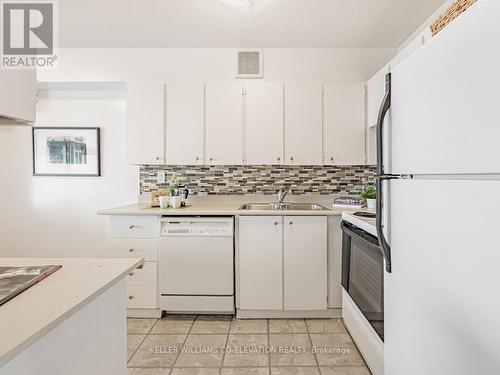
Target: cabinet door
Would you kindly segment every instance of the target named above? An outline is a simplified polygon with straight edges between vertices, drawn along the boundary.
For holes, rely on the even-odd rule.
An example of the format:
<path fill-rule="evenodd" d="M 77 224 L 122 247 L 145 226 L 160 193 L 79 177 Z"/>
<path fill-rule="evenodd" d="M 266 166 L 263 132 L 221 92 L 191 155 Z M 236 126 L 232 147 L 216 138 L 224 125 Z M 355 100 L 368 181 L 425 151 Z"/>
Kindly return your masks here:
<path fill-rule="evenodd" d="M 373 127 L 376 125 L 379 111 L 385 92 L 385 77 L 389 70 L 389 65 L 383 67 L 383 68 L 367 81 L 366 87 L 367 93 L 367 127 Z"/>
<path fill-rule="evenodd" d="M 239 218 L 238 257 L 237 266 L 239 271 L 237 285 L 238 304 L 240 309 L 271 310 L 281 310 L 283 306 L 282 254 L 283 248 L 282 237 L 283 217 L 261 216 L 245 216 Z"/>
<path fill-rule="evenodd" d="M 213 165 L 220 165 L 243 164 L 243 137 L 242 114 L 242 88 L 241 83 L 211 83 L 206 85 L 206 164 Z"/>
<path fill-rule="evenodd" d="M 0 118 L 0 123 L 12 124 L 18 121 L 24 122 L 24 121 L 32 123 L 35 121 L 36 106 L 37 86 L 36 71 L 31 69 L 13 70 L 0 70 L 0 117 L 9 117 L 4 119 Z"/>
<path fill-rule="evenodd" d="M 246 82 L 245 87 L 245 149 L 246 153 L 245 162 L 250 165 L 269 164 L 283 164 L 283 87 L 282 83 L 276 82 Z"/>
<path fill-rule="evenodd" d="M 377 161 L 376 150 L 377 145 L 376 138 L 376 125 L 380 108 L 385 92 L 385 77 L 389 70 L 389 66 L 385 66 L 371 78 L 367 81 L 366 88 L 366 98 L 367 118 L 366 123 L 367 127 L 366 136 L 366 146 L 367 164 L 371 165 L 375 165 Z M 383 126 L 386 130 L 389 128 L 388 123 L 389 125 L 390 112 L 385 121 L 388 122 Z M 386 150 L 385 154 L 386 158 L 389 158 L 389 154 Z M 386 171 L 389 171 L 388 166 L 386 162 Z M 388 144 L 386 139 L 385 144 Z"/>
<path fill-rule="evenodd" d="M 168 83 L 166 93 L 166 163 L 176 165 L 199 165 L 203 164 L 204 114 L 204 85 L 199 83 Z"/>
<path fill-rule="evenodd" d="M 314 82 L 295 82 L 285 84 L 284 96 L 285 138 L 285 164 L 306 165 L 318 165 L 322 164 L 322 84 Z"/>
<path fill-rule="evenodd" d="M 128 82 L 127 87 L 127 159 L 130 164 L 164 164 L 164 84 L 161 82 L 151 82 L 141 81 L 139 82 Z"/>
<path fill-rule="evenodd" d="M 323 216 L 285 216 L 284 221 L 284 292 L 284 310 L 321 310 L 327 308 L 327 218 Z"/>
<path fill-rule="evenodd" d="M 332 215 L 327 218 L 328 224 L 328 270 L 327 274 L 328 280 L 328 308 L 342 308 L 342 288 L 341 284 L 342 262 L 342 243 L 341 216 Z"/>
<path fill-rule="evenodd" d="M 364 82 L 346 82 L 344 83 L 329 83 L 324 85 L 324 107 L 323 111 L 324 115 L 324 130 L 325 164 L 344 165 L 357 165 L 365 163 L 365 86 Z"/>

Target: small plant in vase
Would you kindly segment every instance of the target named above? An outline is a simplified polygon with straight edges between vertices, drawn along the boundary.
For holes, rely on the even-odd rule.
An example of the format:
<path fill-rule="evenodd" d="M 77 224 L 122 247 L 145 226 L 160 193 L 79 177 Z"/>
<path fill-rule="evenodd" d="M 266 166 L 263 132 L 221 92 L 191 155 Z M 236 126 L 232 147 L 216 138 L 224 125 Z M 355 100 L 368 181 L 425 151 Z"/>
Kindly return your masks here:
<path fill-rule="evenodd" d="M 172 178 L 170 184 L 170 192 L 169 205 L 173 208 L 178 208 L 181 206 L 182 200 L 181 191 L 182 193 L 181 185 L 181 181 L 177 173 L 173 173 Z"/>
<path fill-rule="evenodd" d="M 376 207 L 376 189 L 372 186 L 367 186 L 363 192 L 362 191 L 361 197 L 366 200 L 368 209 L 375 209 Z"/>

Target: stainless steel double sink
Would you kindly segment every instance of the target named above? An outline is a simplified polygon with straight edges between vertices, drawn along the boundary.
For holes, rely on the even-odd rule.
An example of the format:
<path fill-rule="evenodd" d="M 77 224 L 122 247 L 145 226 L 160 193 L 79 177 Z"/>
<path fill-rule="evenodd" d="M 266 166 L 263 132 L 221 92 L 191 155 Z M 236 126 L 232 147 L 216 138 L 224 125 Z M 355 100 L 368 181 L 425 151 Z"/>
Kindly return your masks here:
<path fill-rule="evenodd" d="M 329 209 L 321 205 L 314 203 L 278 203 L 246 203 L 240 206 L 239 210 L 269 211 L 283 210 L 298 211 L 328 211 Z"/>

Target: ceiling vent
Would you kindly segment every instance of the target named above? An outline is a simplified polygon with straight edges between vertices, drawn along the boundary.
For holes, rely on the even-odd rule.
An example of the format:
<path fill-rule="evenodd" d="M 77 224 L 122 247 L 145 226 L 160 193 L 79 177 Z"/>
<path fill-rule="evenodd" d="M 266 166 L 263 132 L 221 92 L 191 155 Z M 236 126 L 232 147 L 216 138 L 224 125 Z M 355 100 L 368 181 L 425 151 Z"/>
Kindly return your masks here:
<path fill-rule="evenodd" d="M 262 50 L 256 49 L 246 49 L 244 50 L 238 50 L 236 57 L 236 78 L 263 78 L 263 55 Z"/>

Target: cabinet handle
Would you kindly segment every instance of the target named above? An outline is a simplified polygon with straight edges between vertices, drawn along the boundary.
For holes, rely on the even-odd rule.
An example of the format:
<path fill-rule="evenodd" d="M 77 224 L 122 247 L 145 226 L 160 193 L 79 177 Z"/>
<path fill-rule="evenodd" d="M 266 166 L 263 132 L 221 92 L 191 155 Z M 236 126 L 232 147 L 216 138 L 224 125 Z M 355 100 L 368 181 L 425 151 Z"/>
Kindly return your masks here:
<path fill-rule="evenodd" d="M 278 225 L 278 221 L 274 221 L 273 225 L 274 223 L 274 225 Z"/>
<path fill-rule="evenodd" d="M 133 229 L 137 226 L 133 225 L 129 225 L 128 227 L 129 229 Z"/>
<path fill-rule="evenodd" d="M 334 157 L 333 156 L 329 159 L 332 161 L 334 161 Z"/>
<path fill-rule="evenodd" d="M 129 300 L 131 300 L 135 297 L 132 295 L 130 295 L 128 296 Z"/>
<path fill-rule="evenodd" d="M 209 158 L 209 161 L 213 161 L 213 158 Z"/>
<path fill-rule="evenodd" d="M 156 159 L 158 161 L 162 159 L 160 156 L 157 156 Z"/>
<path fill-rule="evenodd" d="M 277 157 L 277 158 L 278 163 L 281 159 L 280 157 Z"/>
<path fill-rule="evenodd" d="M 195 159 L 196 161 L 200 161 L 198 160 L 201 158 L 197 157 Z"/>
<path fill-rule="evenodd" d="M 130 272 L 129 275 L 129 276 L 133 276 L 134 274 L 134 272 Z"/>
<path fill-rule="evenodd" d="M 293 225 L 293 221 L 291 221 L 290 220 L 289 225 Z"/>
<path fill-rule="evenodd" d="M 290 156 L 290 161 L 293 161 L 294 160 L 293 155 L 291 158 Z"/>
<path fill-rule="evenodd" d="M 130 253 L 134 251 L 135 249 L 134 248 L 130 248 L 129 251 Z"/>

